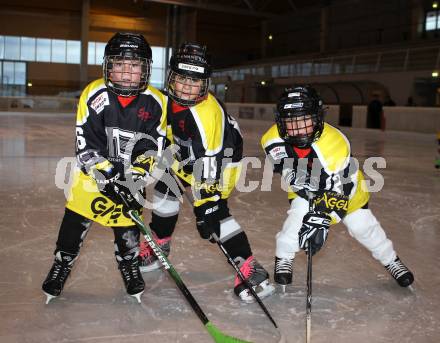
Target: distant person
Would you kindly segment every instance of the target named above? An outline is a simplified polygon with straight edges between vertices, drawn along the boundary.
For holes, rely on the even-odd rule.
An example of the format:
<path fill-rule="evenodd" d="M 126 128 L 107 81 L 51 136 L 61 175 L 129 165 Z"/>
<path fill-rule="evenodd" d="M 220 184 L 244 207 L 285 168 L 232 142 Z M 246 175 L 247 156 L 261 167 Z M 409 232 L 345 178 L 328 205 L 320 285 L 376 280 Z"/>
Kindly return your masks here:
<path fill-rule="evenodd" d="M 60 295 L 73 266 L 79 255 L 80 249 L 92 223 L 96 222 L 102 225 L 113 229 L 116 261 L 122 277 L 127 293 L 139 301 L 145 286 L 139 267 L 138 257 L 140 232 L 136 225 L 126 213 L 120 198 L 122 193 L 128 198 L 131 207 L 142 210 L 140 203 L 131 194 L 134 189 L 129 181 L 137 181 L 148 177 L 153 165 L 153 156 L 146 157 L 148 152 L 157 153 L 159 142 L 164 140 L 166 125 L 166 97 L 149 84 L 151 74 L 152 52 L 151 47 L 141 34 L 117 33 L 109 41 L 105 48 L 103 66 L 103 78 L 91 82 L 83 91 L 79 102 L 76 120 L 76 157 L 79 170 L 75 172 L 63 219 L 60 226 L 54 254 L 54 262 L 43 283 L 42 288 L 47 297 L 47 302 Z"/>
<path fill-rule="evenodd" d="M 411 95 L 409 98 L 408 96 L 407 102 L 405 106 L 415 106 L 415 104 L 413 100 L 413 98 Z"/>
<path fill-rule="evenodd" d="M 438 147 L 437 151 L 438 155 L 437 153 L 437 158 L 435 162 L 435 168 L 440 169 L 440 130 L 438 131 L 437 132 L 437 137 Z"/>
<path fill-rule="evenodd" d="M 380 100 L 378 95 L 374 95 L 372 101 L 368 104 L 367 115 L 367 128 L 381 129 L 381 122 L 383 115 L 383 105 L 381 101 Z"/>
<path fill-rule="evenodd" d="M 387 96 L 386 95 L 385 100 L 383 104 L 383 106 L 396 106 L 396 103 L 392 100 L 390 96 Z"/>

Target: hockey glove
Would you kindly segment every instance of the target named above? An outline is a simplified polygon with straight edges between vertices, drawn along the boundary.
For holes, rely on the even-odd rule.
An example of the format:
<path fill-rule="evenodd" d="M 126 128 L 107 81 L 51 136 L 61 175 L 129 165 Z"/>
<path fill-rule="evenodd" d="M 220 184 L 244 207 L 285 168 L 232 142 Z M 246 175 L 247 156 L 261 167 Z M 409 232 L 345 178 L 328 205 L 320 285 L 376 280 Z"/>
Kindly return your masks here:
<path fill-rule="evenodd" d="M 120 181 L 120 173 L 116 171 L 113 165 L 109 162 L 105 162 L 95 166 L 95 167 L 91 169 L 91 175 L 95 180 L 98 188 L 101 193 L 112 201 L 118 205 L 123 203 L 120 197 L 123 196 L 127 201 L 130 205 L 132 209 L 138 210 L 142 207 L 131 194 L 130 189 L 125 186 L 125 182 Z"/>
<path fill-rule="evenodd" d="M 308 250 L 308 245 L 311 244 L 312 256 L 321 249 L 325 242 L 327 238 L 329 227 L 330 227 L 331 217 L 324 213 L 320 212 L 309 212 L 304 216 L 303 220 L 303 224 L 299 232 L 299 244 L 301 248 L 307 252 Z"/>
<path fill-rule="evenodd" d="M 218 238 L 220 234 L 220 223 L 219 219 L 220 203 L 211 201 L 199 206 L 194 208 L 194 213 L 196 217 L 196 226 L 199 233 L 202 239 L 209 239 L 211 243 L 215 243 L 215 241 L 212 237 L 213 232 L 217 234 Z"/>
<path fill-rule="evenodd" d="M 114 190 L 114 186 L 120 178 L 120 173 L 116 171 L 113 165 L 110 162 L 106 161 L 96 165 L 90 169 L 90 173 L 96 182 L 98 188 L 101 193 L 117 204 L 119 204 L 120 200 Z"/>

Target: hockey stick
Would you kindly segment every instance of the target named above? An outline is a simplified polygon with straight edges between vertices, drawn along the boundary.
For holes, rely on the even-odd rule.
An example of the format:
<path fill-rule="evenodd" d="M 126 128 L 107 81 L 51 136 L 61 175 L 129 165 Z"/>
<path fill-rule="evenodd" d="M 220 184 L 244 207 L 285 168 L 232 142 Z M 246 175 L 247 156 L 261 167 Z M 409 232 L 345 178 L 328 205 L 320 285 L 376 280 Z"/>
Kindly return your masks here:
<path fill-rule="evenodd" d="M 306 311 L 306 343 L 311 343 L 311 321 L 312 299 L 312 246 L 309 242 L 308 246 L 307 263 L 307 288 Z M 309 212 L 313 211 L 313 200 L 314 194 L 310 191 L 308 194 L 309 208 Z"/>
<path fill-rule="evenodd" d="M 221 331 L 210 322 L 184 283 L 180 276 L 175 269 L 161 249 L 158 244 L 154 241 L 151 230 L 148 225 L 146 225 L 140 217 L 138 211 L 131 209 L 129 204 L 123 195 L 119 194 L 120 197 L 127 209 L 129 209 L 127 213 L 136 224 L 144 236 L 145 239 L 150 246 L 161 263 L 175 282 L 181 292 L 205 327 L 208 332 L 216 343 L 252 343 L 222 333 Z"/>
<path fill-rule="evenodd" d="M 306 313 L 306 343 L 310 343 L 311 341 L 311 326 L 312 292 L 312 250 L 311 245 L 310 243 L 308 248 L 307 265 L 307 290 Z"/>
<path fill-rule="evenodd" d="M 230 255 L 224 247 L 219 238 L 215 232 L 211 232 L 211 235 L 229 262 L 237 273 L 242 282 L 246 285 L 247 288 L 258 303 L 261 308 L 272 323 L 277 330 L 278 328 L 276 323 L 266 307 L 249 282 L 244 276 L 239 268 Z M 192 207 L 193 202 L 187 193 L 184 186 L 180 180 L 170 168 L 170 173 L 178 185 L 182 193 L 191 205 Z"/>

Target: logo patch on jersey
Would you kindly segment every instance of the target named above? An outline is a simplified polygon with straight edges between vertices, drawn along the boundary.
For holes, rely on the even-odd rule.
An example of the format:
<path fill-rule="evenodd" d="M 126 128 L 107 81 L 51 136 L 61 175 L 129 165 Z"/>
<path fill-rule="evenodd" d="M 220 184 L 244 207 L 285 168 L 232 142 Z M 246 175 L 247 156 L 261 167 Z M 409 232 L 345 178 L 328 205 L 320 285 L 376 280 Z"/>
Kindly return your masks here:
<path fill-rule="evenodd" d="M 142 121 L 146 121 L 148 120 L 152 117 L 151 113 L 145 110 L 146 109 L 141 107 L 138 111 L 138 119 L 139 117 Z"/>
<path fill-rule="evenodd" d="M 182 132 L 186 131 L 185 130 L 185 120 L 179 120 L 178 125 Z"/>
<path fill-rule="evenodd" d="M 279 160 L 283 158 L 287 158 L 288 156 L 286 150 L 284 146 L 279 146 L 274 148 L 269 151 L 270 154 L 274 160 Z"/>
<path fill-rule="evenodd" d="M 98 115 L 103 110 L 105 106 L 110 104 L 109 101 L 108 95 L 105 91 L 104 93 L 102 93 L 93 100 L 90 105 L 93 109 Z"/>
<path fill-rule="evenodd" d="M 117 224 L 119 219 L 122 215 L 129 219 L 129 217 L 126 213 L 122 211 L 122 205 L 116 205 L 110 202 L 104 197 L 97 197 L 91 203 L 90 208 L 94 215 L 94 220 L 98 217 L 104 217 L 111 213 L 110 218 L 109 216 L 108 224 Z"/>
<path fill-rule="evenodd" d="M 178 68 L 183 70 L 192 71 L 199 73 L 204 73 L 205 69 L 204 67 L 192 65 L 187 64 L 183 63 L 179 63 L 178 66 Z"/>

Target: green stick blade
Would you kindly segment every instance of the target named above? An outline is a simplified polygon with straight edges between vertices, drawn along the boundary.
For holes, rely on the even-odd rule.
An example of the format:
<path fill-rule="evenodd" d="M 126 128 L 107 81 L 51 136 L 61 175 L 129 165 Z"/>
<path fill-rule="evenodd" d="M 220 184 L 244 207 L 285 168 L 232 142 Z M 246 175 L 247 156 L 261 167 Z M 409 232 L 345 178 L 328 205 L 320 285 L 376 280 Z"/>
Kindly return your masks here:
<path fill-rule="evenodd" d="M 205 327 L 210 334 L 213 338 L 216 343 L 253 343 L 248 341 L 247 341 L 237 338 L 223 334 L 221 331 L 210 322 L 209 322 L 207 323 L 206 323 Z"/>

